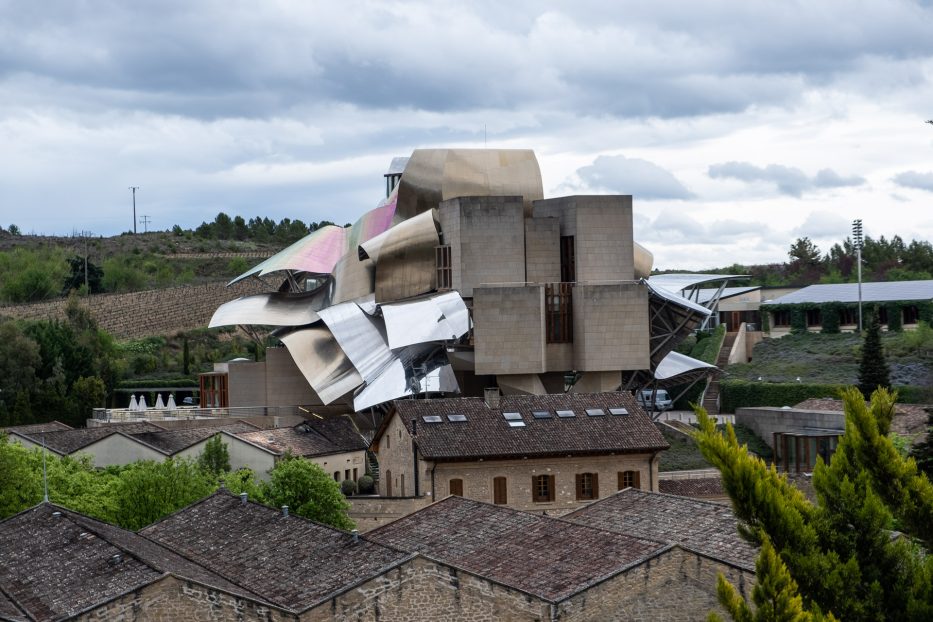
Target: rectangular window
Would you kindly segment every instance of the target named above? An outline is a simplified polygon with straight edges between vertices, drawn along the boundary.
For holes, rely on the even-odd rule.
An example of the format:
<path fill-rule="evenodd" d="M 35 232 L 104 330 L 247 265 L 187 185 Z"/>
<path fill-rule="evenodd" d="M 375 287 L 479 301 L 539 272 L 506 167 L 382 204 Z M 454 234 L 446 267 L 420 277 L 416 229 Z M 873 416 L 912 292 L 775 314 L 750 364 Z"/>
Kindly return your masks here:
<path fill-rule="evenodd" d="M 808 309 L 806 312 L 806 319 L 808 327 L 821 326 L 821 309 Z"/>
<path fill-rule="evenodd" d="M 352 473 L 353 471 L 353 481 L 357 481 L 358 479 L 358 470 L 357 468 L 353 468 Z"/>
<path fill-rule="evenodd" d="M 571 283 L 576 281 L 575 268 L 575 241 L 573 236 L 560 236 L 560 255 L 561 281 L 564 283 Z"/>
<path fill-rule="evenodd" d="M 773 326 L 778 327 L 785 327 L 790 325 L 790 312 L 787 310 L 783 310 L 779 311 L 772 312 Z"/>
<path fill-rule="evenodd" d="M 546 339 L 546 343 L 573 343 L 573 338 L 572 285 L 568 283 L 552 284 L 545 284 Z"/>
<path fill-rule="evenodd" d="M 902 306 L 903 316 L 903 324 L 917 324 L 919 320 L 919 311 L 916 305 L 908 305 L 903 307 Z"/>
<path fill-rule="evenodd" d="M 449 290 L 453 288 L 452 281 L 452 262 L 451 249 L 450 245 L 435 246 L 436 256 L 436 263 L 437 285 L 437 290 Z"/>
<path fill-rule="evenodd" d="M 495 504 L 503 505 L 507 504 L 507 481 L 506 477 L 503 477 L 495 477 L 493 481 L 493 495 Z"/>
<path fill-rule="evenodd" d="M 532 494 L 534 502 L 549 502 L 555 500 L 554 475 L 538 475 L 532 477 Z"/>
<path fill-rule="evenodd" d="M 598 498 L 598 475 L 595 473 L 583 473 L 576 475 L 576 496 L 577 500 L 592 500 Z"/>
<path fill-rule="evenodd" d="M 463 496 L 463 479 L 451 479 L 449 483 L 449 494 L 455 496 Z"/>
<path fill-rule="evenodd" d="M 618 490 L 621 490 L 625 488 L 633 488 L 640 489 L 640 471 L 625 471 L 618 473 Z"/>
<path fill-rule="evenodd" d="M 858 312 L 857 308 L 847 308 L 842 309 L 840 316 L 840 325 L 858 325 Z"/>
<path fill-rule="evenodd" d="M 348 469 L 344 471 L 344 480 L 350 480 L 351 478 L 351 471 L 352 470 Z"/>
<path fill-rule="evenodd" d="M 339 482 L 340 480 L 340 475 L 339 471 L 335 471 L 333 474 L 333 476 L 334 480 Z"/>

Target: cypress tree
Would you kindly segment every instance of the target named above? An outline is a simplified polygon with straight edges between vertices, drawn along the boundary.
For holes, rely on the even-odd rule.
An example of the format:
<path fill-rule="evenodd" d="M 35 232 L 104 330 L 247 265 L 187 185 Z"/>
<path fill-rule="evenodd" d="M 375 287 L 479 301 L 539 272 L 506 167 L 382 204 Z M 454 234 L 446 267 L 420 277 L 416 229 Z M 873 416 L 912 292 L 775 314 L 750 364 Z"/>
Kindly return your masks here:
<path fill-rule="evenodd" d="M 858 385 L 865 399 L 869 398 L 873 391 L 879 387 L 890 388 L 889 369 L 884 354 L 880 336 L 880 327 L 879 312 L 872 313 L 872 318 L 864 339 L 859 362 Z"/>

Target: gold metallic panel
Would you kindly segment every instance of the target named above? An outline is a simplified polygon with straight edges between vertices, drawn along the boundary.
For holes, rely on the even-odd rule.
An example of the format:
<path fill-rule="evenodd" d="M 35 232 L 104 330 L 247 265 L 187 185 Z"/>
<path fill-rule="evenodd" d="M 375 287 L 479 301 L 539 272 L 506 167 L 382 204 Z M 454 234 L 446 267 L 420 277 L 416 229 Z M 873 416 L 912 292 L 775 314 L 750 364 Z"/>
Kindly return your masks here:
<path fill-rule="evenodd" d="M 357 299 L 374 294 L 375 290 L 375 266 L 373 260 L 359 260 L 354 251 L 344 255 L 337 263 L 334 269 L 333 288 L 331 299 L 331 304 L 336 304 Z"/>
<path fill-rule="evenodd" d="M 328 404 L 362 384 L 363 380 L 328 329 L 322 325 L 299 330 L 280 336 L 297 366 L 324 404 Z"/>
<path fill-rule="evenodd" d="M 634 250 L 634 275 L 636 279 L 646 278 L 650 277 L 653 266 L 653 254 L 643 246 L 637 242 L 633 242 Z"/>
<path fill-rule="evenodd" d="M 437 210 L 431 209 L 408 220 L 401 222 L 382 234 L 360 246 L 359 256 L 370 258 L 375 262 L 375 294 L 377 303 L 395 301 L 427 293 L 436 289 L 436 266 L 435 249 L 439 243 L 437 219 Z"/>
<path fill-rule="evenodd" d="M 291 326 L 309 325 L 317 321 L 319 317 L 315 309 L 321 308 L 324 303 L 322 292 L 317 291 L 301 294 L 279 293 L 262 294 L 238 298 L 223 304 L 214 313 L 209 324 L 210 328 L 222 326 L 244 325 Z"/>
<path fill-rule="evenodd" d="M 414 151 L 403 173 L 399 186 L 397 213 L 405 219 L 436 207 L 441 201 L 462 196 L 523 196 L 525 215 L 530 216 L 532 201 L 543 198 L 543 185 L 538 164 L 533 150 L 478 149 L 420 149 Z"/>

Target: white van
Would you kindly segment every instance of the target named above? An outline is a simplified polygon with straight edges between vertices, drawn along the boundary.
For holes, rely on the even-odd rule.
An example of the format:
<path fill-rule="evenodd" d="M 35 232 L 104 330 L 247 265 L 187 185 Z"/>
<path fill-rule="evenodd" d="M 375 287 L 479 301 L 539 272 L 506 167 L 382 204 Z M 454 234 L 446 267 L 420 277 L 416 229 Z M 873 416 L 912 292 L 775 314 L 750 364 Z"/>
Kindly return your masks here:
<path fill-rule="evenodd" d="M 672 408 L 673 403 L 667 391 L 663 389 L 659 389 L 655 391 L 648 389 L 644 389 L 636 392 L 636 398 L 639 404 L 646 410 L 650 412 L 662 412 Z"/>

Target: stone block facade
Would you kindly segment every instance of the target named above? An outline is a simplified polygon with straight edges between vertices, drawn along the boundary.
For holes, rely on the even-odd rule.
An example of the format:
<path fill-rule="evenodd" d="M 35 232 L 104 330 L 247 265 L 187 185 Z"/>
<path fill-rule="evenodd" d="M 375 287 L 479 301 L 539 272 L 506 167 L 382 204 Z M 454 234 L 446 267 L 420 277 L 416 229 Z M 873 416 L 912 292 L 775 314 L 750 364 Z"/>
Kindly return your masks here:
<path fill-rule="evenodd" d="M 477 375 L 539 373 L 545 371 L 545 339 L 544 286 L 491 286 L 474 289 L 474 321 L 475 367 Z"/>
<path fill-rule="evenodd" d="M 630 370 L 648 369 L 649 365 L 649 345 L 648 290 L 638 282 L 606 284 L 577 284 L 573 289 L 574 337 L 573 344 L 575 369 L 590 371 Z"/>

